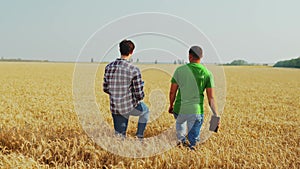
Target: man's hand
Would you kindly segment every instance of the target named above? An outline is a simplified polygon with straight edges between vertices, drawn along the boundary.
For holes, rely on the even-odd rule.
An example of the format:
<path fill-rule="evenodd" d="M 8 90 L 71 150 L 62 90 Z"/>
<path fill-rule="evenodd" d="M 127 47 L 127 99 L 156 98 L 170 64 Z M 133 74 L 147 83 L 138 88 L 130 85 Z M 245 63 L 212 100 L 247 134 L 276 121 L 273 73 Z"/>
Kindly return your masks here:
<path fill-rule="evenodd" d="M 168 112 L 172 114 L 174 113 L 173 110 L 173 106 L 175 99 L 178 88 L 178 85 L 176 83 L 172 83 L 170 87 L 169 98 L 170 104 Z"/>
<path fill-rule="evenodd" d="M 173 110 L 173 106 L 170 106 L 168 110 L 169 113 L 173 114 L 174 113 Z"/>

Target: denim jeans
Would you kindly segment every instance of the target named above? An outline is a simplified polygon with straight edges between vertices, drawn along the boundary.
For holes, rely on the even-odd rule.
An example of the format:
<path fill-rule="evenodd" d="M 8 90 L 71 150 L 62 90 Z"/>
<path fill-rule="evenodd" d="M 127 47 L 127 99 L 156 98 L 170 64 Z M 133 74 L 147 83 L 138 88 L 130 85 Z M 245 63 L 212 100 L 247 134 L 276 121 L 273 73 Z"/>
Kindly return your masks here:
<path fill-rule="evenodd" d="M 124 137 L 126 136 L 126 132 L 128 124 L 128 120 L 130 115 L 135 116 L 139 116 L 138 124 L 137 129 L 136 135 L 138 138 L 142 138 L 144 137 L 144 133 L 147 123 L 149 119 L 149 110 L 145 103 L 141 102 L 132 110 L 132 111 L 127 114 L 120 115 L 118 114 L 112 114 L 114 124 L 115 134 L 120 135 Z"/>
<path fill-rule="evenodd" d="M 174 114 L 174 116 L 176 120 L 176 129 L 177 139 L 182 142 L 185 142 L 186 136 L 186 132 L 188 128 L 188 139 L 190 143 L 191 148 L 192 147 L 196 145 L 196 143 L 200 141 L 200 130 L 203 123 L 203 121 L 204 115 L 202 114 L 178 114 L 180 115 Z"/>

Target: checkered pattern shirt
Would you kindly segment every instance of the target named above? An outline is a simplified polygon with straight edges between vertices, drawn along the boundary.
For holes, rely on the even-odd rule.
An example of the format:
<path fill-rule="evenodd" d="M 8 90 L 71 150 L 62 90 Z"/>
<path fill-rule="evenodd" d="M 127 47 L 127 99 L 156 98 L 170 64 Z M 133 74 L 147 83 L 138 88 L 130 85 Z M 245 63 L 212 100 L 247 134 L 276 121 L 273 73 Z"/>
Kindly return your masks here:
<path fill-rule="evenodd" d="M 144 98 L 144 93 L 143 89 L 144 83 L 141 76 L 140 70 L 135 66 L 131 64 L 127 60 L 123 59 L 117 59 L 106 66 L 104 75 L 103 90 L 105 93 L 109 94 L 110 98 L 110 109 L 113 114 L 125 114 L 130 112 L 133 108 L 137 106 L 138 102 Z"/>

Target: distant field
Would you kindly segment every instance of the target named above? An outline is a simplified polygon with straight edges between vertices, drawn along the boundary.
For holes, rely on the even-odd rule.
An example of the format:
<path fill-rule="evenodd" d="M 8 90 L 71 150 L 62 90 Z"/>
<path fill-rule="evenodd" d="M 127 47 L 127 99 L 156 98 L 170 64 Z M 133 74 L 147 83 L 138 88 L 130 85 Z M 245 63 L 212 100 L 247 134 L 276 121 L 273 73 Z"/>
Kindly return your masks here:
<path fill-rule="evenodd" d="M 72 83 L 74 64 L 70 63 L 28 63 L 0 62 L 0 168 L 38 168 L 57 167 L 86 168 L 296 168 L 300 168 L 300 73 L 299 69 L 274 68 L 259 66 L 232 67 L 228 66 L 224 67 L 226 78 L 226 103 L 219 132 L 197 147 L 197 151 L 192 152 L 184 148 L 175 147 L 168 151 L 152 157 L 135 159 L 119 156 L 106 151 L 92 141 L 83 131 L 74 108 L 72 90 Z M 164 96 L 168 95 L 170 75 L 156 69 L 144 69 L 143 74 L 146 96 L 145 101 L 150 107 L 153 113 L 152 121 L 146 131 L 146 137 L 154 136 L 175 124 L 174 120 L 167 112 L 167 107 Z M 98 69 L 95 85 L 96 100 L 107 122 L 112 126 L 112 122 L 109 111 L 108 98 L 102 91 L 103 64 Z M 133 137 L 135 130 L 135 122 L 131 122 L 128 129 L 128 135 Z M 158 65 L 173 72 L 177 65 Z M 162 109 L 162 115 L 155 113 Z M 149 97 L 153 93 L 157 97 Z M 155 103 L 152 107 L 150 103 Z"/>

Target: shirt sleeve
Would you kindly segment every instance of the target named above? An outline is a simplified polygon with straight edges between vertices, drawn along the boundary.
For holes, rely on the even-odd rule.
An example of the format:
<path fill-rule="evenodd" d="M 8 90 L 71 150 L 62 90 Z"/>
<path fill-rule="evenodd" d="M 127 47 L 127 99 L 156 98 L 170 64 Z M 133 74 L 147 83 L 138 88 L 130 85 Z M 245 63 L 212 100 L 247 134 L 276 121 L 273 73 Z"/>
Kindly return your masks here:
<path fill-rule="evenodd" d="M 144 84 L 144 80 L 143 82 L 141 74 L 139 70 L 140 69 L 136 69 L 136 71 L 134 71 L 134 73 L 132 81 L 133 90 L 133 94 L 136 100 L 140 101 L 143 100 L 144 96 L 144 92 L 143 90 Z"/>
<path fill-rule="evenodd" d="M 211 88 L 215 87 L 213 74 L 210 72 L 209 72 L 207 77 L 206 80 L 206 87 L 204 88 Z"/>
<path fill-rule="evenodd" d="M 108 72 L 107 74 L 107 69 L 105 69 L 104 77 L 103 84 L 103 91 L 108 94 L 109 94 L 109 90 L 107 76 Z"/>
<path fill-rule="evenodd" d="M 178 77 L 178 70 L 176 69 L 171 80 L 171 83 L 174 83 L 179 84 L 177 83 Z"/>

